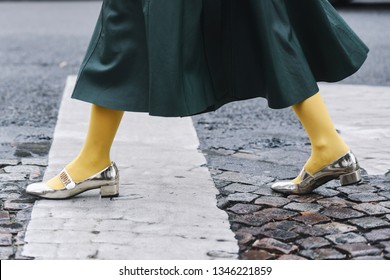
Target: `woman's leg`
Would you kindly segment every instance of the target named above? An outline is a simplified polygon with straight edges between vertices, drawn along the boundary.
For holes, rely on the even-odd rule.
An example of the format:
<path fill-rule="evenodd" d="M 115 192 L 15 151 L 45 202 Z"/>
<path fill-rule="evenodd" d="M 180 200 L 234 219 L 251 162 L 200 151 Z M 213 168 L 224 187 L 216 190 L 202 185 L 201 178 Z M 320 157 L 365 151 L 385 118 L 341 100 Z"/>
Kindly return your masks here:
<path fill-rule="evenodd" d="M 319 92 L 317 94 L 291 107 L 292 108 L 304 127 L 310 140 L 312 148 L 311 155 L 304 167 L 308 173 L 313 174 L 323 167 L 336 160 L 348 152 L 349 148 L 342 139 L 337 132 L 330 117 L 324 102 Z M 294 183 L 298 183 L 302 180 L 299 175 L 294 181 Z"/>
<path fill-rule="evenodd" d="M 97 173 L 111 164 L 110 155 L 110 149 L 124 113 L 123 111 L 118 111 L 102 107 L 96 105 L 92 105 L 89 128 L 85 142 L 78 156 L 66 166 L 66 170 L 70 176 L 75 182 L 79 182 Z M 57 190 L 64 188 L 57 174 L 57 176 L 49 180 L 47 183 L 50 187 Z"/>
<path fill-rule="evenodd" d="M 275 191 L 287 194 L 302 194 L 309 193 L 316 188 L 329 181 L 335 179 L 340 179 L 341 185 L 355 184 L 361 180 L 360 168 L 357 161 L 356 157 L 350 152 L 348 147 L 338 134 L 331 120 L 321 95 L 317 94 L 292 107 L 304 127 L 309 137 L 312 147 L 311 155 L 300 174 L 293 181 L 283 181 L 274 183 L 271 188 Z"/>

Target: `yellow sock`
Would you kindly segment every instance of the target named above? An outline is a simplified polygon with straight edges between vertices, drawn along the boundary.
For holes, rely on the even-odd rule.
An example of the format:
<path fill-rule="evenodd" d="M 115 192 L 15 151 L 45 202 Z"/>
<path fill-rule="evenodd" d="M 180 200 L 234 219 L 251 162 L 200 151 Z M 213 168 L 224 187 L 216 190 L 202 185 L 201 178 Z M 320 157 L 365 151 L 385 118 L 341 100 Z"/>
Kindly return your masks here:
<path fill-rule="evenodd" d="M 349 148 L 338 134 L 330 117 L 324 102 L 319 92 L 317 94 L 291 107 L 292 108 L 304 127 L 310 140 L 312 148 L 311 155 L 303 168 L 312 175 L 323 167 L 336 160 L 348 152 Z M 298 183 L 302 180 L 298 177 L 294 179 L 294 183 Z"/>
<path fill-rule="evenodd" d="M 92 105 L 89 127 L 86 139 L 79 155 L 70 163 L 65 167 L 68 173 L 75 182 L 79 182 L 99 172 L 111 164 L 110 155 L 111 146 L 124 113 L 123 111 L 117 111 L 95 105 Z M 64 188 L 64 187 L 57 175 L 46 183 L 52 188 L 57 190 Z"/>

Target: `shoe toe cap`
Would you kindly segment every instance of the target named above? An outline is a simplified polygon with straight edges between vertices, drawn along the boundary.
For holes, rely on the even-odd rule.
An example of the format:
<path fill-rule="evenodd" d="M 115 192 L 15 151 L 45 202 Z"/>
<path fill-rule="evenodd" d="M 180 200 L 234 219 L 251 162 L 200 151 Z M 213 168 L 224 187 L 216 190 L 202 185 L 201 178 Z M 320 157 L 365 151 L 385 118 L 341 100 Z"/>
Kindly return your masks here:
<path fill-rule="evenodd" d="M 47 185 L 48 184 L 42 183 L 36 183 L 28 185 L 26 189 L 26 193 L 31 194 L 39 194 L 46 193 L 54 190 Z"/>
<path fill-rule="evenodd" d="M 297 189 L 297 185 L 295 184 L 291 181 L 286 181 L 288 182 L 280 182 L 274 183 L 271 187 L 271 189 L 277 192 L 287 194 L 291 194 L 296 193 Z"/>

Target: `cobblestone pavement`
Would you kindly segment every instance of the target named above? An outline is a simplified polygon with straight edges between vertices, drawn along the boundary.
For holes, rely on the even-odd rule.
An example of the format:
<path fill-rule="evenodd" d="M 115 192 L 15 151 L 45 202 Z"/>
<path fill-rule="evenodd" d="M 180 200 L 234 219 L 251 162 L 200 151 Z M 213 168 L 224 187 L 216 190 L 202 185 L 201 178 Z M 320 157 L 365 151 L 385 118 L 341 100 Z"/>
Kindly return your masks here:
<path fill-rule="evenodd" d="M 31 156 L 18 159 L 12 159 L 8 160 L 0 159 L 0 197 L 1 201 L 0 216 L 0 259 L 27 259 L 21 255 L 24 242 L 24 234 L 31 216 L 32 208 L 36 199 L 26 194 L 25 189 L 28 184 L 38 181 L 42 179 L 44 170 L 47 165 L 46 157 L 33 157 L 31 153 L 37 153 L 43 149 L 47 151 L 47 147 L 41 143 L 37 142 L 33 143 L 24 143 L 23 148 L 16 150 L 26 156 Z"/>
<path fill-rule="evenodd" d="M 219 191 L 218 206 L 229 214 L 232 229 L 236 235 L 240 248 L 240 259 L 390 259 L 390 174 L 379 176 L 364 175 L 364 181 L 356 186 L 339 187 L 335 180 L 315 190 L 313 194 L 301 196 L 292 195 L 286 196 L 271 191 L 269 187 L 274 180 L 294 178 L 307 158 L 309 151 L 308 142 L 302 129 L 294 116 L 287 111 L 272 111 L 267 108 L 263 100 L 253 100 L 229 105 L 214 113 L 205 114 L 193 118 L 201 144 L 201 148 L 207 159 L 210 172 Z M 1 208 L 0 213 L 0 259 L 25 259 L 21 255 L 25 231 L 35 199 L 25 194 L 24 190 L 27 184 L 41 180 L 47 163 L 46 157 L 50 144 L 50 139 L 28 139 L 10 144 L 14 152 L 14 158 L 0 161 Z"/>
<path fill-rule="evenodd" d="M 231 229 L 235 232 L 240 248 L 240 259 L 390 259 L 390 174 L 379 176 L 368 176 L 365 172 L 363 181 L 358 185 L 339 187 L 338 181 L 333 181 L 315 190 L 312 194 L 300 196 L 294 195 L 287 196 L 271 191 L 270 186 L 274 180 L 295 178 L 308 156 L 310 148 L 304 132 L 292 114 L 286 118 L 284 114 L 268 110 L 263 100 L 247 101 L 245 105 L 233 104 L 213 113 L 195 117 L 194 121 L 201 144 L 201 148 L 206 157 L 215 185 L 219 189 L 218 206 L 229 214 Z"/>

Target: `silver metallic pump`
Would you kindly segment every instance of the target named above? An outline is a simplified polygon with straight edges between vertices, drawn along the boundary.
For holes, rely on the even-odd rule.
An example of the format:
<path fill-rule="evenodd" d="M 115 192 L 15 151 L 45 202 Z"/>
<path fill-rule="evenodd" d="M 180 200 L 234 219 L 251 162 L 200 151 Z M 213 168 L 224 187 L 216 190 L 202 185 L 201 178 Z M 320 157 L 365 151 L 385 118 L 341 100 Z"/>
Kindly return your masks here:
<path fill-rule="evenodd" d="M 357 183 L 361 181 L 361 176 L 360 167 L 356 158 L 354 154 L 350 150 L 349 152 L 335 161 L 328 165 L 324 167 L 312 175 L 307 172 L 304 168 L 299 175 L 302 180 L 299 184 L 295 184 L 294 182 L 290 181 L 283 181 L 274 183 L 270 188 L 275 191 L 286 194 L 306 194 L 311 192 L 318 187 L 334 179 L 339 179 L 342 186 L 353 184 Z"/>
<path fill-rule="evenodd" d="M 119 172 L 115 163 L 113 161 L 108 167 L 86 179 L 80 182 L 74 182 L 65 169 L 62 170 L 59 177 L 65 188 L 59 190 L 55 190 L 51 188 L 44 182 L 31 184 L 27 186 L 26 191 L 28 194 L 44 198 L 55 199 L 64 199 L 72 197 L 89 190 L 96 189 L 100 188 L 100 193 L 101 197 L 113 197 L 119 195 Z"/>

